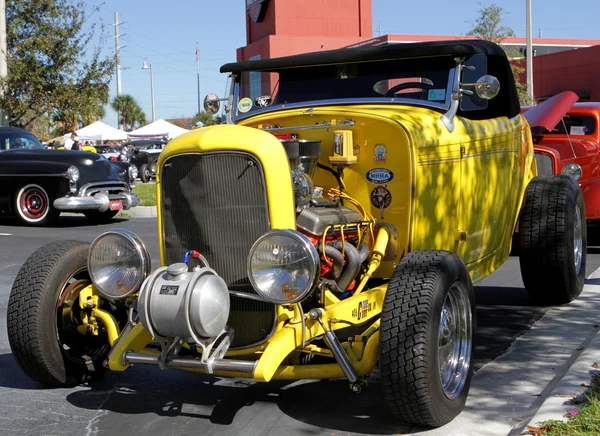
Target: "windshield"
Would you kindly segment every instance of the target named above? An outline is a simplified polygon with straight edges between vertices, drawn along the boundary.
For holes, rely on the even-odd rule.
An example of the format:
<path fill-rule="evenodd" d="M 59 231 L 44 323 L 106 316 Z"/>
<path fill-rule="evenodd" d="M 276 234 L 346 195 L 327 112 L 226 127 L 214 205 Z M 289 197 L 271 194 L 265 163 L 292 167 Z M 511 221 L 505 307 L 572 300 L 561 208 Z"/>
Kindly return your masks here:
<path fill-rule="evenodd" d="M 548 134 L 566 134 L 578 136 L 581 136 L 593 134 L 596 130 L 596 122 L 594 117 L 588 116 L 573 116 L 569 115 L 562 118 L 562 121 Z"/>
<path fill-rule="evenodd" d="M 44 148 L 37 139 L 31 133 L 25 132 L 20 132 L 0 132 L 0 151 L 10 150 L 15 149 L 44 149 Z"/>
<path fill-rule="evenodd" d="M 341 104 L 363 102 L 396 102 L 400 100 L 442 108 L 447 107 L 450 71 L 455 67 L 455 60 L 449 56 L 445 57 L 374 61 L 357 63 L 299 67 L 267 72 L 245 71 L 238 75 L 234 92 L 234 118 L 240 118 L 248 116 L 260 110 L 275 110 L 283 107 L 322 104 Z"/>

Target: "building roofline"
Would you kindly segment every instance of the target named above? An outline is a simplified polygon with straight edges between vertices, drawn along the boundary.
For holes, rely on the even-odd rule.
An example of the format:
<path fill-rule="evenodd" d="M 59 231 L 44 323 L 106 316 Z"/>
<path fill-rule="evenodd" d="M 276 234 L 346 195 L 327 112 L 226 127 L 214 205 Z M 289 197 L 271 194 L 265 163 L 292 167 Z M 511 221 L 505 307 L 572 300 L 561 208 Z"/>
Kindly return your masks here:
<path fill-rule="evenodd" d="M 378 37 L 349 46 L 352 48 L 367 45 L 377 45 L 387 43 L 404 43 L 427 42 L 443 40 L 449 41 L 452 40 L 460 40 L 479 39 L 478 37 L 461 35 L 457 36 L 439 35 L 421 35 L 399 34 L 391 34 Z M 587 47 L 600 45 L 600 39 L 585 39 L 563 38 L 532 38 L 532 44 L 536 46 L 553 46 L 576 47 Z M 507 38 L 501 43 L 505 45 L 526 45 L 526 38 Z"/>

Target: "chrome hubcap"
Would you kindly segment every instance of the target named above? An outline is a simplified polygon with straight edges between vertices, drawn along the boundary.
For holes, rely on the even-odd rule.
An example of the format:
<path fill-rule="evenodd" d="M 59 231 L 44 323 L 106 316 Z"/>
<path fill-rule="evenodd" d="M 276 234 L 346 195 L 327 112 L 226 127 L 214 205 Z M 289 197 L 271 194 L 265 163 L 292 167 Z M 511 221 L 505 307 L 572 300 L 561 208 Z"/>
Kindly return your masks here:
<path fill-rule="evenodd" d="M 45 192 L 37 188 L 29 188 L 21 195 L 20 204 L 20 209 L 25 216 L 31 219 L 38 219 L 44 216 L 48 207 L 48 199 Z"/>
<path fill-rule="evenodd" d="M 579 205 L 576 205 L 575 211 L 574 236 L 574 261 L 576 273 L 579 274 L 581 267 L 583 251 L 583 231 L 582 226 L 581 211 Z"/>
<path fill-rule="evenodd" d="M 463 390 L 469 372 L 472 349 L 473 328 L 472 323 L 472 314 L 467 290 L 464 284 L 456 281 L 451 287 L 445 299 L 440 317 L 440 324 L 438 334 L 438 357 L 441 382 L 445 395 L 450 399 L 456 398 Z"/>

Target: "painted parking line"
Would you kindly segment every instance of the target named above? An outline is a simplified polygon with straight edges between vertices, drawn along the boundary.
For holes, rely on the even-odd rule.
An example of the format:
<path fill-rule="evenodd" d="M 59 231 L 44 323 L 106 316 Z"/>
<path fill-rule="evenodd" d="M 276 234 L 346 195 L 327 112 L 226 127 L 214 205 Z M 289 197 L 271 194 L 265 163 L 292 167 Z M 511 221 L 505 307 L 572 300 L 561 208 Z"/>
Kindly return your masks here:
<path fill-rule="evenodd" d="M 0 236 L 12 236 L 12 234 L 8 233 L 0 233 Z"/>

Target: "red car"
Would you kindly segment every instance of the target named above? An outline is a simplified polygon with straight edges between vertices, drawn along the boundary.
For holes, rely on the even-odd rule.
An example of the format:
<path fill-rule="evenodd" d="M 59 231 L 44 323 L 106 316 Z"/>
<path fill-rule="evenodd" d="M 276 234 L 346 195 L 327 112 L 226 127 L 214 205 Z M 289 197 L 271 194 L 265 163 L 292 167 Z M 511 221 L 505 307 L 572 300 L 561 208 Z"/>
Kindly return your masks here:
<path fill-rule="evenodd" d="M 600 218 L 600 102 L 577 103 L 578 97 L 574 92 L 566 91 L 555 96 L 537 106 L 523 109 L 524 115 L 531 127 L 539 175 L 565 174 L 572 176 L 579 183 L 584 197 L 587 220 L 596 220 Z"/>

